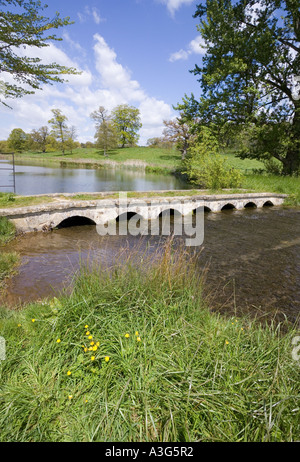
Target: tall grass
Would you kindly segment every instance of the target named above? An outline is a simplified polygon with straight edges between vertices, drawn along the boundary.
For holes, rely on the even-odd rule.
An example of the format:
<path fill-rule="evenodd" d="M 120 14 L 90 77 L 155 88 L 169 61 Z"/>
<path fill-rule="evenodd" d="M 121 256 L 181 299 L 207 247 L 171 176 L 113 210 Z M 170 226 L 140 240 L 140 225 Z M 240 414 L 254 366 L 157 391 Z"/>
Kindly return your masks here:
<path fill-rule="evenodd" d="M 201 294 L 201 281 L 193 259 L 180 249 L 175 250 L 168 244 L 164 250 L 150 259 L 140 255 L 128 260 L 126 265 L 117 265 L 109 272 L 99 268 L 89 270 L 84 267 L 76 280 L 71 296 L 62 294 L 55 299 L 29 305 L 19 313 L 2 309 L 0 324 L 0 334 L 6 339 L 6 361 L 0 361 L 0 441 L 114 441 L 118 442 L 161 441 L 175 442 L 194 441 L 291 441 L 299 439 L 300 430 L 299 413 L 299 366 L 292 357 L 292 339 L 296 331 L 291 327 L 282 332 L 283 325 L 272 323 L 266 328 L 249 318 L 226 318 L 216 313 L 211 313 L 204 303 Z"/>

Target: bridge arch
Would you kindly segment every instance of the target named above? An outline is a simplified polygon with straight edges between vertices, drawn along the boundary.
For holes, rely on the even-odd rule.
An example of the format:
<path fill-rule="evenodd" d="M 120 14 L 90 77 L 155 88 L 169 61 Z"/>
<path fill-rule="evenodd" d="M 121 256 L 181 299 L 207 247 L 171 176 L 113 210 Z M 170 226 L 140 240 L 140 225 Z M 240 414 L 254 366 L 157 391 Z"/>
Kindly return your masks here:
<path fill-rule="evenodd" d="M 227 203 L 223 206 L 222 205 L 221 211 L 226 210 L 231 210 L 236 209 L 235 205 L 229 202 Z"/>
<path fill-rule="evenodd" d="M 257 204 L 254 202 L 250 201 L 250 202 L 245 203 L 244 208 L 257 208 Z"/>
<path fill-rule="evenodd" d="M 269 201 L 264 202 L 263 207 L 269 207 L 274 206 L 274 204 L 271 200 L 267 200 Z"/>
<path fill-rule="evenodd" d="M 180 211 L 175 208 L 165 208 L 158 214 L 158 218 L 162 218 L 168 216 L 182 216 L 182 215 L 181 211 Z"/>
<path fill-rule="evenodd" d="M 77 215 L 73 215 L 66 218 L 65 218 L 56 225 L 56 228 L 60 229 L 69 227 L 78 226 L 92 225 L 96 225 L 96 222 L 90 218 L 89 218 L 85 216 Z"/>
<path fill-rule="evenodd" d="M 132 217 L 136 217 L 137 219 L 142 220 L 143 218 L 143 216 L 136 212 L 132 211 L 127 211 L 120 214 L 116 217 L 116 221 L 118 222 L 123 221 L 127 221 L 131 219 Z"/>

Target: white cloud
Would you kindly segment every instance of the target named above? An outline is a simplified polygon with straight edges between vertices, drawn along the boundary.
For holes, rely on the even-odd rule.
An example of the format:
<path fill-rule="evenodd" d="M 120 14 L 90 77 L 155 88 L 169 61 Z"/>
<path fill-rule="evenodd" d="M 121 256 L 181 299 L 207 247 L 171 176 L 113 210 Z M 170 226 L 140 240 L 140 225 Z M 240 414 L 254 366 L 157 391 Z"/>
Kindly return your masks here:
<path fill-rule="evenodd" d="M 160 2 L 166 5 L 171 15 L 174 16 L 175 12 L 183 5 L 188 5 L 192 4 L 195 0 L 160 0 Z"/>
<path fill-rule="evenodd" d="M 105 21 L 105 19 L 101 17 L 99 10 L 95 7 L 90 8 L 89 6 L 85 6 L 84 13 L 78 12 L 77 15 L 79 19 L 80 22 L 83 23 L 87 21 L 91 16 L 96 24 L 100 24 L 100 22 Z"/>
<path fill-rule="evenodd" d="M 169 58 L 169 62 L 174 62 L 180 60 L 186 60 L 192 54 L 197 54 L 204 55 L 206 51 L 206 48 L 205 43 L 201 36 L 197 36 L 196 38 L 191 41 L 188 45 L 186 49 L 182 49 L 178 51 L 171 54 Z"/>
<path fill-rule="evenodd" d="M 92 111 L 102 105 L 110 111 L 119 104 L 128 104 L 139 108 L 141 119 L 143 125 L 140 131 L 140 144 L 146 144 L 148 138 L 161 135 L 163 128 L 163 119 L 171 119 L 173 112 L 170 105 L 147 94 L 138 81 L 133 79 L 130 71 L 119 63 L 116 52 L 108 45 L 102 36 L 97 33 L 94 37 L 94 60 L 95 72 L 87 68 L 82 70 L 65 52 L 52 43 L 49 47 L 39 49 L 27 48 L 24 52 L 27 56 L 38 57 L 45 63 L 57 63 L 83 71 L 81 75 L 65 75 L 67 82 L 63 84 L 44 85 L 42 90 L 37 90 L 34 95 L 28 95 L 20 99 L 7 101 L 9 105 L 13 107 L 13 111 L 0 106 L 0 115 L 7 123 L 2 125 L 0 140 L 7 138 L 11 130 L 16 127 L 21 127 L 25 132 L 29 132 L 33 129 L 46 125 L 51 117 L 51 109 L 58 108 L 68 117 L 68 124 L 76 126 L 78 134 L 78 141 L 82 142 L 89 141 L 94 141 L 94 125 L 89 116 Z"/>

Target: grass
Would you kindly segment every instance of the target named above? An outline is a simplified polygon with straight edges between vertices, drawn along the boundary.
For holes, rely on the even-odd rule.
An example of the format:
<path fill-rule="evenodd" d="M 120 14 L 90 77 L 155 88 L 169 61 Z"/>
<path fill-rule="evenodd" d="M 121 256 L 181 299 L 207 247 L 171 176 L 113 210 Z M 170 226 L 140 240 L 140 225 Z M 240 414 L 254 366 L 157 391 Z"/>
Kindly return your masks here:
<path fill-rule="evenodd" d="M 15 227 L 11 221 L 10 221 L 5 217 L 0 217 L 0 245 L 2 245 L 8 242 L 14 238 L 16 233 Z"/>
<path fill-rule="evenodd" d="M 249 318 L 224 317 L 209 311 L 202 298 L 198 272 L 192 258 L 182 250 L 174 250 L 168 244 L 163 251 L 150 261 L 145 257 L 133 255 L 125 265 L 117 265 L 111 274 L 99 268 L 88 270 L 83 268 L 75 283 L 71 294 L 29 305 L 19 313 L 2 309 L 0 321 L 0 332 L 6 342 L 6 361 L 0 361 L 0 440 L 8 442 L 71 441 L 149 442 L 240 441 L 297 441 L 300 433 L 299 406 L 299 368 L 292 356 L 292 340 L 297 333 L 292 326 L 270 323 L 267 327 Z"/>
<path fill-rule="evenodd" d="M 117 163 L 122 164 L 126 162 L 127 164 L 138 167 L 146 164 L 150 167 L 159 167 L 162 169 L 175 169 L 179 166 L 181 157 L 179 152 L 175 150 L 157 148 L 141 147 L 129 148 L 117 149 L 109 151 L 107 157 L 104 158 L 103 151 L 93 148 L 78 148 L 73 151 L 73 153 L 67 153 L 64 155 L 60 152 L 49 152 L 45 153 L 25 152 L 15 156 L 15 160 L 39 160 L 57 162 L 63 162 L 67 164 L 77 163 L 84 164 L 91 162 L 95 164 L 102 164 L 107 166 L 112 163 Z"/>

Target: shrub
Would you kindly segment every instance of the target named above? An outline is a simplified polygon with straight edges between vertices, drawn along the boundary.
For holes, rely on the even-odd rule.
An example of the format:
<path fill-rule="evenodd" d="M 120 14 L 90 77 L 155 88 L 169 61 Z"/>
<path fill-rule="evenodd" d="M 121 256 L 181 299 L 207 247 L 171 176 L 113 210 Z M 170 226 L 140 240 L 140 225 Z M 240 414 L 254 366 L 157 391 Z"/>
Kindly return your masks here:
<path fill-rule="evenodd" d="M 217 154 L 219 148 L 217 140 L 207 127 L 203 127 L 197 143 L 190 149 L 186 158 L 183 162 L 183 167 L 182 172 L 186 174 L 189 181 L 197 186 L 197 187 L 211 189 L 235 188 L 240 186 L 242 179 L 242 175 L 237 169 L 230 167 L 227 163 L 227 159 Z"/>

